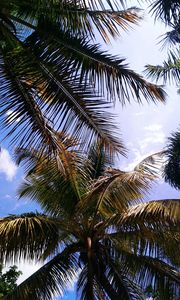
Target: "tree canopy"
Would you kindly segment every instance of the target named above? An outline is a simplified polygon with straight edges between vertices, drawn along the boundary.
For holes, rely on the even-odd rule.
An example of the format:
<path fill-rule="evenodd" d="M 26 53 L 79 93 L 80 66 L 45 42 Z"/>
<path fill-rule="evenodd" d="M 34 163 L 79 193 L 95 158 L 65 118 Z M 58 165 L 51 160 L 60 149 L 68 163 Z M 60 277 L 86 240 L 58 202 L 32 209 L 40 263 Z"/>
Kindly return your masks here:
<path fill-rule="evenodd" d="M 1 103 L 0 122 L 12 144 L 22 147 L 31 147 L 45 151 L 49 150 L 49 155 L 59 155 L 63 148 L 57 132 L 61 131 L 66 134 L 71 134 L 80 141 L 81 148 L 89 146 L 93 140 L 101 138 L 108 150 L 123 152 L 122 143 L 115 127 L 114 116 L 108 112 L 116 98 L 123 104 L 134 99 L 139 102 L 144 101 L 165 101 L 165 94 L 162 88 L 147 81 L 131 69 L 123 57 L 116 57 L 102 50 L 95 40 L 95 35 L 99 32 L 105 42 L 106 42 L 120 34 L 121 31 L 140 21 L 140 10 L 136 8 L 125 8 L 121 1 L 74 1 L 70 0 L 64 1 L 36 1 L 2 0 L 0 8 L 0 70 L 1 82 L 0 89 Z"/>
<path fill-rule="evenodd" d="M 3 272 L 3 268 L 1 264 L 0 266 L 0 299 L 1 299 L 9 293 L 13 292 L 17 286 L 17 280 L 22 273 L 22 272 L 17 270 L 17 266 L 15 266 L 15 265 L 8 268 L 10 269 L 5 272 Z"/>
<path fill-rule="evenodd" d="M 25 196 L 37 202 L 42 206 L 43 213 L 34 212 L 20 215 L 10 215 L 0 220 L 0 252 L 1 258 L 5 263 L 12 260 L 17 261 L 24 259 L 43 261 L 44 265 L 16 288 L 11 294 L 7 295 L 5 299 L 37 299 L 50 300 L 54 294 L 62 294 L 73 280 L 77 279 L 77 293 L 81 299 L 112 299 L 133 300 L 144 299 L 147 286 L 152 284 L 154 291 L 159 293 L 163 299 L 169 300 L 179 292 L 180 275 L 178 271 L 180 201 L 176 199 L 143 202 L 142 198 L 146 195 L 153 181 L 158 175 L 158 165 L 161 160 L 161 152 L 145 159 L 130 172 L 127 172 L 114 168 L 112 158 L 103 149 L 102 145 L 95 145 L 86 156 L 73 152 L 69 160 L 64 161 L 66 168 L 66 175 L 60 172 L 54 160 L 50 160 L 46 157 L 39 159 L 35 152 L 21 150 L 17 151 L 17 160 L 24 162 L 27 168 L 26 179 L 19 189 L 20 197 Z"/>

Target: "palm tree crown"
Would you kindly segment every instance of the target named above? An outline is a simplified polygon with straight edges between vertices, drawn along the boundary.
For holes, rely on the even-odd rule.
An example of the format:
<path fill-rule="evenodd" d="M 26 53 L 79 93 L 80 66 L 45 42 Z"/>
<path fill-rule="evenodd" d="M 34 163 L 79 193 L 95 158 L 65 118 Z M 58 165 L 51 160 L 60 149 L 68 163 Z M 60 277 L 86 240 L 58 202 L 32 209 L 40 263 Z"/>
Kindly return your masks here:
<path fill-rule="evenodd" d="M 7 135 L 11 137 L 11 142 L 24 147 L 31 147 L 52 153 L 58 156 L 61 149 L 60 142 L 57 135 L 57 131 L 61 130 L 66 133 L 72 134 L 81 141 L 81 145 L 88 147 L 89 143 L 96 138 L 101 138 L 106 146 L 112 150 L 121 151 L 122 145 L 116 135 L 112 133 L 113 116 L 106 111 L 116 97 L 123 103 L 133 98 L 140 102 L 144 97 L 148 100 L 157 100 L 164 101 L 165 95 L 161 88 L 146 81 L 140 76 L 129 68 L 124 59 L 110 55 L 100 49 L 99 44 L 95 43 L 95 32 L 99 32 L 105 42 L 119 34 L 119 28 L 127 29 L 129 25 L 137 23 L 139 19 L 139 12 L 138 8 L 121 9 L 114 3 L 117 1 L 108 1 L 104 7 L 104 1 L 80 1 L 70 0 L 44 1 L 32 0 L 28 1 L 12 0 L 2 0 L 0 10 L 0 69 L 1 83 L 0 87 L 1 105 L 0 119 L 1 125 L 5 127 Z M 105 102 L 104 97 L 110 100 Z"/>
<path fill-rule="evenodd" d="M 66 175 L 60 172 L 55 161 L 45 157 L 37 160 L 36 151 L 32 152 L 21 150 L 17 152 L 17 160 L 25 163 L 27 173 L 26 180 L 19 189 L 20 196 L 27 196 L 41 204 L 44 213 L 30 213 L 17 216 L 13 215 L 0 220 L 0 252 L 2 261 L 27 259 L 38 260 L 46 263 L 39 270 L 18 286 L 14 292 L 5 298 L 9 299 L 50 299 L 57 293 L 62 294 L 70 281 L 77 279 L 77 292 L 79 299 L 121 299 L 126 300 L 145 299 L 144 292 L 147 286 L 152 284 L 154 290 L 159 292 L 163 299 L 170 300 L 172 295 L 178 296 L 180 278 L 178 270 L 179 236 L 178 230 L 179 224 L 180 202 L 176 200 L 167 200 L 144 202 L 140 200 L 148 190 L 152 181 L 157 175 L 157 169 L 153 163 L 158 162 L 160 154 L 149 157 L 136 166 L 132 172 L 125 172 L 118 169 L 112 168 L 113 163 L 112 158 L 106 155 L 101 145 L 97 145 L 90 150 L 88 156 L 82 156 L 71 150 L 68 160 L 61 158 L 66 169 Z"/>

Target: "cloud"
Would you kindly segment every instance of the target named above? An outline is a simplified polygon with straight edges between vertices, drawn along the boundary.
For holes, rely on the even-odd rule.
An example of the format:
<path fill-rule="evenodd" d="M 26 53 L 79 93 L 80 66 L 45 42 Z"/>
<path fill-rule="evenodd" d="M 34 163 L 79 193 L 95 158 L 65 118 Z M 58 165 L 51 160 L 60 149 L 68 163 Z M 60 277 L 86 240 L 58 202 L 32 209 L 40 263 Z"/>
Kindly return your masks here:
<path fill-rule="evenodd" d="M 137 117 L 142 116 L 146 115 L 145 114 L 145 112 L 143 111 L 139 111 L 141 112 L 136 112 L 132 114 Z"/>
<path fill-rule="evenodd" d="M 162 129 L 162 125 L 160 124 L 153 124 L 151 125 L 145 126 L 144 128 L 145 130 L 150 132 L 161 131 Z"/>
<path fill-rule="evenodd" d="M 156 144 L 164 144 L 165 140 L 166 137 L 162 127 L 162 125 L 158 124 L 152 124 L 152 125 L 144 127 L 145 133 L 145 137 L 141 139 L 141 143 L 140 141 L 139 146 L 140 148 L 142 153 L 144 153 L 146 149 L 150 147 L 149 146 Z M 162 149 L 162 146 L 161 147 Z"/>
<path fill-rule="evenodd" d="M 17 170 L 17 167 L 13 161 L 7 149 L 1 149 L 0 156 L 0 173 L 4 173 L 6 177 L 7 180 L 10 181 L 13 179 L 16 174 Z"/>

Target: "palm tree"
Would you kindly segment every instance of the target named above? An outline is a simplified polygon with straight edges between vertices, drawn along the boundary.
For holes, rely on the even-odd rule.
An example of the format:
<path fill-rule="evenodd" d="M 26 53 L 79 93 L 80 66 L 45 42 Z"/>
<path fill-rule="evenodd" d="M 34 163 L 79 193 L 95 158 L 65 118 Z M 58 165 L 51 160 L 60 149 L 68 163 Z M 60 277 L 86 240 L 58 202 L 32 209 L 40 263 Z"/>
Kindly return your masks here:
<path fill-rule="evenodd" d="M 174 83 L 178 88 L 178 93 L 180 93 L 180 88 L 179 90 L 180 82 L 180 55 L 179 57 L 180 49 L 180 22 L 179 7 L 180 9 L 179 1 L 174 0 L 170 0 L 166 1 L 164 0 L 160 0 L 154 3 L 152 9 L 155 15 L 155 18 L 161 19 L 166 25 L 170 26 L 171 30 L 167 32 L 164 39 L 165 43 L 164 45 L 168 43 L 171 48 L 168 57 L 167 61 L 163 61 L 163 65 L 156 65 L 158 66 L 151 65 L 147 65 L 145 71 L 148 76 L 156 80 L 156 82 L 160 79 L 162 79 L 166 85 L 166 83 Z M 164 174 L 165 181 L 169 183 L 174 187 L 178 189 L 180 188 L 180 135 L 179 130 L 170 136 L 167 148 L 166 146 L 167 161 L 165 165 Z"/>
<path fill-rule="evenodd" d="M 39 260 L 45 263 L 42 267 L 21 284 L 10 294 L 5 299 L 9 300 L 50 299 L 55 295 L 63 293 L 70 282 L 77 279 L 77 294 L 79 299 L 114 299 L 131 300 L 144 299 L 144 293 L 148 285 L 152 284 L 152 288 L 160 294 L 162 299 L 169 300 L 179 292 L 180 275 L 177 269 L 179 262 L 179 230 L 180 200 L 165 200 L 145 202 L 141 200 L 148 190 L 153 180 L 157 177 L 158 169 L 155 163 L 159 162 L 160 154 L 149 157 L 136 166 L 132 172 L 126 172 L 112 167 L 113 163 L 112 157 L 108 156 L 102 145 L 92 147 L 87 156 L 72 151 L 69 160 L 62 160 L 67 169 L 66 176 L 60 172 L 54 160 L 47 157 L 39 159 L 36 152 L 21 150 L 17 152 L 17 160 L 23 162 L 27 170 L 26 180 L 19 189 L 20 196 L 27 196 L 41 204 L 44 213 L 31 213 L 19 215 L 11 215 L 0 220 L 0 246 L 1 260 L 5 262 L 14 260 L 16 261 L 24 259 L 33 260 Z"/>
<path fill-rule="evenodd" d="M 81 141 L 81 146 L 88 147 L 94 138 L 101 138 L 106 146 L 112 150 L 121 151 L 122 145 L 116 135 L 112 134 L 113 116 L 106 110 L 112 103 L 113 99 L 118 98 L 123 104 L 133 98 L 140 102 L 144 98 L 155 101 L 157 100 L 164 101 L 165 96 L 163 90 L 158 86 L 151 84 L 129 68 L 124 59 L 113 56 L 101 50 L 99 44 L 95 43 L 95 36 L 98 31 L 106 43 L 110 38 L 119 35 L 119 28 L 126 29 L 140 20 L 138 8 L 121 9 L 114 3 L 117 1 L 101 1 L 67 0 L 61 1 L 45 0 L 41 1 L 35 0 L 26 1 L 18 0 L 2 0 L 0 7 L 0 70 L 1 82 L 0 86 L 1 108 L 0 114 L 1 126 L 5 127 L 7 136 L 11 138 L 11 143 L 23 147 L 41 149 L 42 153 L 47 150 L 58 157 L 61 150 L 60 142 L 57 135 L 57 131 L 72 134 Z"/>
<path fill-rule="evenodd" d="M 154 3 L 154 1 L 151 5 L 151 12 L 155 15 L 155 19 L 159 19 L 172 29 L 166 33 L 163 40 L 164 42 L 164 46 L 167 44 L 174 48 L 170 50 L 168 60 L 163 63 L 163 65 L 154 66 L 152 65 L 146 65 L 146 71 L 148 76 L 153 78 L 157 81 L 162 78 L 165 83 L 173 81 L 179 86 L 180 80 L 180 60 L 179 53 L 180 31 L 179 0 L 159 0 Z"/>

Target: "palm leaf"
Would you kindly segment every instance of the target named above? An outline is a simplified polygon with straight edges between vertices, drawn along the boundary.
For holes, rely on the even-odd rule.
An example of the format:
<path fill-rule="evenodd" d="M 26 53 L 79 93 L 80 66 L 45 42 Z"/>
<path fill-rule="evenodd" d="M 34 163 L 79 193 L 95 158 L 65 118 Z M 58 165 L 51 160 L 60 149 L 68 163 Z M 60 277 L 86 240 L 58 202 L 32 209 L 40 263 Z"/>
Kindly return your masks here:
<path fill-rule="evenodd" d="M 110 41 L 109 36 L 111 37 L 115 37 L 120 34 L 119 33 L 119 27 L 125 30 L 127 30 L 130 26 L 131 28 L 131 24 L 137 24 L 140 19 L 141 19 L 138 13 L 139 13 L 139 9 L 135 7 L 133 7 L 122 11 L 106 10 L 86 10 L 85 12 L 90 19 L 90 20 L 95 27 L 101 35 L 105 42 L 109 42 Z M 88 20 L 86 20 L 86 25 L 88 29 L 90 28 L 90 24 L 88 24 Z M 82 26 L 83 28 L 86 26 Z M 83 13 L 84 15 L 84 10 Z M 95 34 L 94 37 L 95 39 Z"/>
<path fill-rule="evenodd" d="M 166 222 L 175 223 L 179 223 L 180 209 L 180 200 L 178 199 L 174 199 L 170 200 L 165 200 L 151 201 L 146 203 L 142 203 L 137 205 L 132 206 L 128 209 L 126 214 L 124 216 L 124 221 L 127 222 L 131 220 L 137 222 L 142 220 L 146 220 L 148 222 L 153 222 L 153 220 L 157 222 L 159 220 L 160 223 Z"/>
<path fill-rule="evenodd" d="M 0 220 L 0 240 L 1 248 L 0 246 L 1 255 L 1 259 L 5 262 L 10 261 L 18 261 L 22 259 L 40 259 L 43 253 L 49 246 L 49 244 L 53 244 L 54 247 L 53 252 L 57 249 L 59 240 L 59 234 L 58 225 L 55 220 L 42 214 L 34 213 L 23 214 L 25 215 L 14 216 L 14 215 L 4 218 Z"/>
<path fill-rule="evenodd" d="M 179 1 L 177 0 L 156 0 L 154 4 L 153 2 L 151 5 L 151 11 L 155 16 L 156 19 L 159 19 L 158 18 L 165 22 L 165 23 L 170 25 L 172 23 L 178 19 L 179 5 Z"/>
<path fill-rule="evenodd" d="M 165 164 L 164 175 L 165 181 L 169 183 L 174 187 L 178 189 L 180 189 L 180 167 L 179 169 L 180 161 L 180 133 L 178 130 L 176 133 L 172 134 L 173 135 L 169 138 L 166 152 L 167 160 Z"/>
<path fill-rule="evenodd" d="M 179 32 L 180 34 L 180 24 L 179 22 L 176 24 L 171 24 L 171 30 L 166 32 L 163 36 L 163 39 L 160 41 L 163 42 L 162 47 L 163 49 L 166 45 L 174 47 L 180 43 Z"/>
<path fill-rule="evenodd" d="M 129 203 L 134 202 L 142 198 L 142 196 L 147 192 L 151 185 L 151 182 L 156 178 L 152 174 L 152 168 L 150 174 L 146 170 L 145 174 L 144 167 L 145 162 L 146 161 L 142 162 L 143 168 L 138 167 L 134 171 L 130 172 L 126 172 L 116 169 L 110 168 L 112 167 L 106 169 L 106 176 L 103 176 L 93 181 L 89 188 L 89 192 L 85 194 L 80 203 L 80 210 L 90 211 L 92 214 L 92 207 L 94 210 L 94 216 L 100 213 L 107 215 L 112 214 L 117 214 L 117 210 L 121 213 L 127 209 Z M 89 204 L 87 207 L 87 203 Z"/>
<path fill-rule="evenodd" d="M 141 18 L 139 14 L 140 9 L 133 7 L 127 9 L 121 10 L 94 10 L 83 8 L 79 5 L 75 5 L 67 3 L 63 5 L 59 5 L 59 7 L 52 6 L 53 11 L 50 16 L 49 9 L 47 12 L 45 7 L 44 10 L 44 20 L 46 17 L 54 23 L 58 23 L 58 27 L 64 28 L 74 34 L 87 35 L 92 38 L 95 39 L 94 28 L 98 31 L 106 43 L 108 42 L 110 37 L 114 37 L 119 35 L 119 29 L 127 30 L 133 24 L 137 24 Z M 17 23 L 30 28 L 36 30 L 37 20 L 40 21 L 40 17 L 36 16 L 37 13 L 38 12 L 34 11 L 33 17 L 34 19 L 35 15 L 37 19 L 35 25 L 33 21 L 27 22 L 27 15 L 29 12 L 26 14 L 22 13 L 19 15 L 11 14 L 10 18 Z"/>
<path fill-rule="evenodd" d="M 55 169 L 56 174 L 49 168 L 54 167 L 53 165 L 48 163 L 46 169 L 44 168 L 35 175 L 27 176 L 26 180 L 22 183 L 18 191 L 20 198 L 24 197 L 28 197 L 32 200 L 38 202 L 45 211 L 54 215 L 59 216 L 61 215 L 63 210 L 70 214 L 74 213 L 74 209 L 79 200 L 80 194 L 80 181 L 83 178 L 77 177 L 76 171 L 74 171 L 70 178 L 68 177 L 65 178 L 63 174 L 61 175 L 59 174 L 57 169 Z"/>
<path fill-rule="evenodd" d="M 145 290 L 148 285 L 152 284 L 154 291 L 157 291 L 164 296 L 166 300 L 170 300 L 172 295 L 178 295 L 180 275 L 177 268 L 168 263 L 166 258 L 161 251 L 157 252 L 152 252 L 147 248 L 145 252 L 140 253 L 140 245 L 138 245 L 137 249 L 133 249 L 133 245 L 125 243 L 121 239 L 119 240 L 117 239 L 112 246 L 114 259 L 116 259 L 121 265 L 121 269 L 123 269 L 128 278 Z"/>
<path fill-rule="evenodd" d="M 24 145 L 31 148 L 32 145 L 42 149 L 46 145 L 47 149 L 52 152 L 56 155 L 60 149 L 58 142 L 58 138 L 55 131 L 51 127 L 47 119 L 43 114 L 39 105 L 36 101 L 31 92 L 27 88 L 24 82 L 23 83 L 17 74 L 13 71 L 12 62 L 10 63 L 6 58 L 6 63 L 1 65 L 1 70 L 2 82 L 0 92 L 4 97 L 1 103 L 1 124 L 4 124 L 4 128 L 9 129 L 7 136 L 11 135 L 15 130 L 17 134 L 13 136 L 12 141 L 16 143 L 18 139 L 20 147 Z M 6 112 L 13 110 L 13 112 L 9 117 Z"/>
<path fill-rule="evenodd" d="M 127 252 L 122 256 L 122 264 L 124 260 L 124 264 L 127 273 L 131 268 L 132 272 L 131 273 L 132 279 L 144 289 L 149 285 L 152 284 L 154 292 L 158 290 L 160 294 L 164 296 L 166 300 L 170 300 L 172 296 L 178 295 L 180 278 L 180 275 L 176 268 L 173 267 L 162 260 L 153 257 L 138 255 L 131 254 Z"/>
<path fill-rule="evenodd" d="M 140 289 L 137 284 L 133 283 L 126 275 L 127 274 L 123 273 L 121 264 L 118 263 L 118 261 L 114 261 L 111 259 L 108 266 L 108 272 L 107 276 L 113 287 L 118 294 L 118 299 L 131 300 L 142 300 L 144 299 L 142 291 Z"/>
<path fill-rule="evenodd" d="M 158 290 L 161 295 L 165 297 L 166 300 L 170 299 L 174 294 L 174 296 L 178 295 L 180 279 L 180 273 L 175 269 L 162 261 L 159 260 L 155 258 L 144 257 L 140 257 L 139 263 L 141 264 L 140 269 L 138 281 L 141 285 L 143 281 L 144 287 L 145 289 L 145 286 L 154 282 L 154 291 Z M 144 281 L 141 280 L 143 279 Z"/>
<path fill-rule="evenodd" d="M 93 180 L 97 179 L 101 176 L 103 176 L 105 171 L 108 166 L 108 165 L 112 165 L 114 159 L 110 152 L 108 154 L 101 141 L 99 141 L 91 147 L 87 155 L 87 159 L 86 159 L 84 164 L 84 168 L 89 175 L 90 176 L 89 180 Z"/>
<path fill-rule="evenodd" d="M 94 291 L 95 282 L 94 273 L 93 267 L 90 261 L 89 262 L 86 266 L 84 266 L 79 275 L 77 285 L 77 292 L 81 300 L 95 300 L 97 299 L 94 294 L 95 294 Z"/>
<path fill-rule="evenodd" d="M 180 79 L 180 61 L 178 53 L 178 50 L 176 54 L 175 50 L 174 52 L 171 52 L 166 62 L 165 60 L 162 66 L 158 65 L 157 66 L 149 65 L 146 66 L 146 70 L 145 71 L 149 77 L 156 79 L 156 81 L 162 78 L 166 84 L 167 81 L 171 82 L 175 82 L 175 84 L 179 85 Z"/>
<path fill-rule="evenodd" d="M 146 176 L 150 179 L 152 176 L 152 180 L 155 179 L 160 176 L 162 172 L 162 168 L 164 161 L 165 155 L 165 151 L 161 151 L 153 154 L 149 156 L 144 159 L 138 164 L 134 167 L 134 171 L 141 171 Z"/>
<path fill-rule="evenodd" d="M 78 82 L 74 79 L 72 88 L 72 81 L 63 71 L 61 67 L 61 74 L 57 74 L 53 72 L 33 56 L 31 62 L 25 58 L 26 53 L 21 50 L 14 62 L 16 70 L 12 71 L 9 81 L 9 86 L 6 85 L 7 79 L 7 67 L 4 71 L 5 81 L 1 88 L 1 93 L 7 92 L 7 87 L 9 88 L 8 93 L 12 95 L 10 98 L 11 102 L 7 102 L 5 98 L 2 104 L 3 109 L 2 113 L 2 117 L 6 119 L 4 115 L 13 107 L 16 118 L 21 118 L 19 123 L 14 122 L 14 117 L 11 123 L 6 124 L 6 128 L 12 126 L 9 135 L 12 131 L 20 129 L 17 136 L 12 138 L 15 143 L 22 133 L 22 138 L 20 142 L 22 147 L 36 145 L 37 148 L 42 148 L 41 143 L 47 144 L 50 150 L 56 152 L 58 147 L 57 137 L 54 131 L 51 127 L 51 122 L 56 129 L 60 129 L 66 132 L 70 131 L 77 139 L 81 139 L 82 144 L 88 146 L 94 136 L 100 136 L 106 146 L 112 149 L 117 147 L 121 152 L 123 146 L 118 140 L 116 136 L 112 137 L 110 132 L 112 125 L 110 124 L 113 116 L 107 113 L 107 117 L 109 121 L 108 127 L 104 119 L 105 115 L 101 109 L 108 106 L 104 101 L 92 99 L 91 91 L 86 86 L 86 91 L 80 87 Z M 27 109 L 29 109 L 29 118 L 24 118 Z M 42 90 L 41 94 L 37 94 L 36 87 Z M 26 126 L 26 131 L 22 131 L 23 125 Z M 12 81 L 15 81 L 14 85 L 12 87 Z M 110 145 L 112 141 L 112 148 Z M 34 123 L 32 128 L 32 122 Z"/>
<path fill-rule="evenodd" d="M 43 266 L 37 271 L 27 279 L 23 282 L 10 294 L 4 298 L 8 300 L 20 299 L 25 300 L 23 299 L 32 300 L 30 299 L 38 300 L 42 299 L 43 300 L 49 300 L 58 293 L 62 295 L 68 282 L 71 283 L 75 276 L 78 268 L 75 256 L 72 254 L 78 249 L 78 245 L 71 245 Z"/>
<path fill-rule="evenodd" d="M 42 52 L 45 58 L 49 56 L 49 49 L 53 52 L 51 56 L 51 62 L 61 63 L 62 56 L 68 67 L 75 70 L 76 74 L 80 75 L 80 81 L 88 82 L 89 79 L 91 84 L 98 83 L 98 91 L 105 93 L 106 88 L 109 96 L 113 98 L 118 97 L 120 101 L 124 104 L 126 100 L 130 101 L 131 97 L 135 97 L 140 103 L 143 97 L 148 101 L 157 101 L 155 100 L 164 101 L 165 99 L 165 94 L 161 87 L 150 83 L 146 81 L 139 75 L 130 69 L 123 58 L 112 56 L 105 52 L 101 51 L 98 44 L 92 45 L 87 40 L 86 38 L 73 36 L 67 32 L 63 32 L 51 24 L 43 23 L 27 40 L 28 46 L 33 48 L 36 51 Z M 45 34 L 43 30 L 45 25 L 50 30 Z"/>
<path fill-rule="evenodd" d="M 179 228 L 178 226 L 173 226 L 166 223 L 160 225 L 159 222 L 149 224 L 144 222 L 131 223 L 127 224 L 125 221 L 125 225 L 121 224 L 118 226 L 114 224 L 113 228 L 113 232 L 106 234 L 106 238 L 111 240 L 114 244 L 117 249 L 117 246 L 120 252 L 122 248 L 127 249 L 135 254 L 148 255 L 152 257 L 163 257 L 165 261 L 173 265 L 177 266 L 179 265 L 178 258 L 179 248 L 180 236 L 178 232 Z"/>

